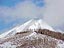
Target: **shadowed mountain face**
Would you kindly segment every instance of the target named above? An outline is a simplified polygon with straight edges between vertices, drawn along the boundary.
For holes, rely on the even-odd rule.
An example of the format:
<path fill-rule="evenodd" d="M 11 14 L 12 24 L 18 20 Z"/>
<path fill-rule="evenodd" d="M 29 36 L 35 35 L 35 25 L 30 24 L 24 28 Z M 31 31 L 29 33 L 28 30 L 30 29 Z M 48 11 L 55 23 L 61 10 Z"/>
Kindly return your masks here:
<path fill-rule="evenodd" d="M 0 39 L 0 48 L 4 48 L 5 47 L 6 48 L 7 47 L 7 48 L 10 48 L 11 47 L 11 48 L 56 48 L 57 47 L 57 48 L 62 48 L 60 46 L 58 46 L 59 42 L 60 44 L 63 44 L 63 41 L 61 41 L 62 39 L 61 39 L 57 37 L 57 34 L 59 34 L 59 37 L 60 37 L 61 35 L 64 35 L 62 34 L 61 33 L 59 34 L 59 32 L 54 32 L 54 31 L 51 31 L 46 29 L 39 29 L 38 31 L 35 31 L 34 32 L 30 30 L 29 31 L 17 32 L 15 35 L 8 38 Z M 60 39 L 59 41 L 58 39 Z M 52 37 L 54 37 L 52 38 Z M 55 35 L 56 34 L 56 35 Z M 56 38 L 56 39 L 55 39 Z M 58 39 L 57 38 L 58 38 Z M 8 45 L 7 45 L 8 44 Z"/>
<path fill-rule="evenodd" d="M 64 41 L 64 34 L 59 32 L 52 31 L 47 29 L 38 29 L 40 30 L 36 31 L 35 32 L 46 35 L 50 36 L 54 38 L 59 39 Z"/>

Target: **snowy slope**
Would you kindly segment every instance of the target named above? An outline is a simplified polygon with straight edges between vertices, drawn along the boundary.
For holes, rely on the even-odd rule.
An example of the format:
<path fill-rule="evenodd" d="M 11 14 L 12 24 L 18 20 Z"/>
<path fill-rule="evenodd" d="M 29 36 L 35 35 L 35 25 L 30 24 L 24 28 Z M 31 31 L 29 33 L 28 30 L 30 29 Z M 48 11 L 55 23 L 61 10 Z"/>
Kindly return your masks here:
<path fill-rule="evenodd" d="M 27 22 L 23 24 L 12 29 L 11 30 L 0 35 L 0 38 L 6 37 L 13 36 L 15 33 L 24 31 L 28 29 L 28 30 L 32 29 L 34 32 L 34 28 L 36 30 L 40 28 L 43 29 L 48 29 L 53 31 L 55 30 L 41 19 L 37 20 L 31 19 L 33 20 L 30 20 Z"/>
<path fill-rule="evenodd" d="M 27 22 L 23 24 L 12 29 L 7 32 L 4 33 L 0 35 L 0 38 L 4 38 L 4 37 L 9 35 L 10 37 L 10 34 L 13 35 L 17 32 L 19 32 L 23 31 L 23 30 L 26 26 L 32 22 L 33 22 L 33 18 L 32 20 L 30 20 Z"/>
<path fill-rule="evenodd" d="M 54 29 L 46 23 L 41 19 L 40 20 L 36 20 L 35 23 L 33 23 L 30 27 L 29 25 L 29 29 L 30 29 L 34 30 L 35 28 L 35 30 L 41 28 L 39 29 L 48 29 L 54 31 Z"/>
<path fill-rule="evenodd" d="M 15 29 L 18 27 L 16 27 L 7 32 L 4 32 L 4 33 L 0 35 L 0 38 L 2 38 L 9 34 L 10 33 L 14 31 L 15 33 Z"/>
<path fill-rule="evenodd" d="M 47 23 L 44 22 L 42 19 L 39 19 L 39 20 L 34 20 L 34 19 L 30 20 L 27 22 L 10 30 L 11 30 L 0 35 L 1 40 L 3 38 L 3 39 L 8 39 L 8 41 L 7 40 L 6 41 L 4 40 L 5 42 L 3 44 L 0 44 L 0 46 L 2 46 L 3 48 L 10 48 L 11 47 L 11 48 L 16 48 L 16 46 L 21 45 L 23 44 L 24 45 L 24 43 L 26 43 L 29 44 L 28 46 L 30 46 L 30 41 L 33 41 L 34 42 L 35 41 L 36 43 L 38 43 L 38 39 L 39 39 L 39 43 L 40 45 L 38 45 L 38 46 L 41 46 L 41 48 L 42 48 L 43 45 L 43 48 L 46 48 L 46 46 L 48 42 L 48 45 L 49 47 L 48 48 L 52 48 L 53 46 L 52 45 L 54 45 L 54 43 L 56 43 L 56 46 L 55 46 L 56 48 L 64 48 L 64 41 L 61 40 L 59 40 L 55 38 L 52 38 L 53 37 L 47 36 L 47 35 L 44 35 L 34 32 L 34 30 L 36 30 L 40 28 L 40 29 L 48 29 L 52 31 L 56 31 L 56 30 L 53 29 L 51 26 L 49 26 Z M 31 32 L 27 32 L 28 34 L 26 36 L 22 36 L 22 34 L 19 35 L 17 34 L 17 35 L 13 35 L 16 34 L 18 32 L 26 31 L 26 30 L 33 30 L 33 32 L 32 31 Z M 14 43 L 18 43 L 17 45 L 14 45 Z M 10 40 L 7 37 L 9 37 L 10 38 Z M 44 44 L 41 44 L 42 42 L 44 43 Z M 57 30 L 57 31 L 60 31 L 60 30 Z M 40 40 L 43 40 L 43 41 L 40 41 Z M 33 47 L 33 48 L 36 48 L 36 47 Z M 45 42 L 43 42 L 44 40 Z M 49 46 L 52 46 L 52 47 Z M 13 36 L 11 37 L 11 36 Z M 27 40 L 29 40 L 27 41 Z M 21 44 L 21 43 L 23 43 Z M 25 45 L 26 46 L 26 44 Z M 44 45 L 44 44 L 46 44 Z M 24 34 L 25 35 L 25 34 Z M 1 42 L 1 41 L 0 41 Z M 26 41 L 26 42 L 25 42 Z M 11 44 L 12 44 L 12 45 Z M 37 46 L 37 45 L 36 45 Z M 27 48 L 27 47 L 26 47 Z M 39 47 L 38 48 L 39 48 Z"/>

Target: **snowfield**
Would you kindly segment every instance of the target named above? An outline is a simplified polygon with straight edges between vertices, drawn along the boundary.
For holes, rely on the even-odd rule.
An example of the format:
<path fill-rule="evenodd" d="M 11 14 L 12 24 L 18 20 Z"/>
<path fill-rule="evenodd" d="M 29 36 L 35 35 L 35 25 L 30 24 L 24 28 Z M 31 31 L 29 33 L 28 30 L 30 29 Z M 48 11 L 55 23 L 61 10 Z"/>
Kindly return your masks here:
<path fill-rule="evenodd" d="M 50 36 L 42 34 L 41 34 L 34 31 L 38 31 L 38 29 L 47 29 L 52 31 L 56 31 L 55 30 L 41 19 L 40 20 L 36 20 L 32 19 L 33 20 L 30 20 L 27 22 L 23 24 L 12 29 L 11 30 L 0 35 L 0 48 L 64 48 L 64 41 L 59 39 L 54 38 Z M 61 31 L 60 33 L 62 33 Z"/>

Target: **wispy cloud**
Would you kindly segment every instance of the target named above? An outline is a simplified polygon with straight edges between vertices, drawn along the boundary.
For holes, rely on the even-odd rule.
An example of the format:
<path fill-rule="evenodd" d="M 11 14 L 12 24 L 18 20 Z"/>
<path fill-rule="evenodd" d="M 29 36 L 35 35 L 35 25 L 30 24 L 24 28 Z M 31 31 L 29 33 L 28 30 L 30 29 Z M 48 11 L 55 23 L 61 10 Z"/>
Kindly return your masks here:
<path fill-rule="evenodd" d="M 29 1 L 25 0 L 27 1 L 17 3 L 15 6 L 10 7 L 4 6 L 0 6 L 0 19 L 1 17 L 3 21 L 4 19 L 5 24 L 7 25 L 11 23 L 11 25 L 13 21 L 14 22 L 15 20 L 16 23 L 14 23 L 15 25 L 19 23 L 16 22 L 20 22 L 20 21 L 23 22 L 22 19 L 26 19 L 24 20 L 29 19 L 35 18 L 42 17 L 42 15 L 43 11 L 44 11 L 42 6 L 44 5 L 39 6 L 40 4 L 41 1 L 43 1 L 43 0 L 40 1 L 40 2 L 35 1 L 36 2 L 38 3 L 33 3 L 35 2 L 33 1 L 27 0 Z M 17 21 L 18 19 L 19 21 Z M 38 5 L 37 6 L 37 4 L 38 4 Z M 2 24 L 3 24 L 3 23 L 2 22 Z"/>
<path fill-rule="evenodd" d="M 8 17 L 12 17 L 12 19 L 19 18 L 35 18 L 40 15 L 42 14 L 40 13 L 44 11 L 40 9 L 42 8 L 40 8 L 35 5 L 30 1 L 26 1 L 22 3 L 18 3 L 16 6 L 12 7 L 0 7 L 0 16 L 4 16 L 4 18 Z"/>
<path fill-rule="evenodd" d="M 14 21 L 16 21 L 20 19 L 21 22 L 22 22 L 22 19 L 25 19 L 26 20 L 26 19 L 32 19 L 32 18 L 41 18 L 44 20 L 48 23 L 53 26 L 60 26 L 61 25 L 64 24 L 64 21 L 63 20 L 64 20 L 64 0 L 44 0 L 44 2 L 43 2 L 43 0 L 39 0 L 38 1 L 36 0 L 34 1 L 34 0 L 28 0 L 28 1 L 27 0 L 23 2 L 20 2 L 15 5 L 15 6 L 12 6 L 12 7 L 7 7 L 7 6 L 0 6 L 0 18 L 2 18 L 5 21 L 5 23 L 9 23 Z M 15 23 L 15 26 L 17 23 Z M 43 4 L 44 3 L 44 4 Z"/>
<path fill-rule="evenodd" d="M 44 14 L 44 20 L 46 21 L 53 26 L 59 26 L 63 24 L 64 24 L 64 0 L 45 0 L 46 4 L 45 6 L 46 6 Z"/>

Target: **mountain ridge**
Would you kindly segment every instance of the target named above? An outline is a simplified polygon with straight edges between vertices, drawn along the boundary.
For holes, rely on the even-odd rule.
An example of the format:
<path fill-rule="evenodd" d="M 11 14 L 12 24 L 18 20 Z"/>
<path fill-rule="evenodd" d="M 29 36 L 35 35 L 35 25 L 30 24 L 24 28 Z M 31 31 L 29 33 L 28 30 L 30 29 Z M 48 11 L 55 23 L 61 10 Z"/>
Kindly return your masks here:
<path fill-rule="evenodd" d="M 11 30 L 0 35 L 0 38 L 2 38 L 8 35 L 10 36 L 14 35 L 16 32 L 19 32 L 27 30 L 34 30 L 32 31 L 39 29 L 40 28 L 44 29 L 55 30 L 53 28 L 46 23 L 41 19 L 37 20 L 32 19 L 23 24 L 12 29 Z M 10 35 L 10 34 L 11 34 L 12 35 Z"/>
<path fill-rule="evenodd" d="M 64 34 L 61 34 L 61 33 L 60 34 L 58 32 L 56 33 L 55 30 L 41 19 L 40 20 L 34 20 L 33 19 L 28 21 L 29 21 L 8 31 L 8 32 L 6 32 L 1 35 L 0 35 L 0 48 L 64 48 L 64 41 L 63 40 L 64 40 Z M 40 29 L 40 30 L 39 30 Z M 62 37 L 63 36 L 63 37 Z M 62 37 L 62 38 L 61 37 Z"/>

